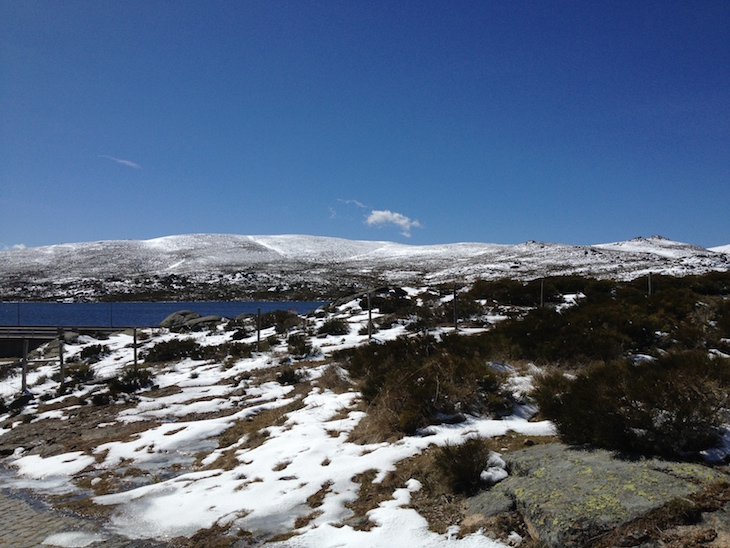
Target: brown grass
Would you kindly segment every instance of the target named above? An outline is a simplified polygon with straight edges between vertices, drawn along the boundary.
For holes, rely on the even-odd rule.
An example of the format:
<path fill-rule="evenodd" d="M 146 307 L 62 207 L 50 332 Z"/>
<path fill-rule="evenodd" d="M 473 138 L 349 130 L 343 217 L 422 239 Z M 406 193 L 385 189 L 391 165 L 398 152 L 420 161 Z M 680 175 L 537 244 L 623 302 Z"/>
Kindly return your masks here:
<path fill-rule="evenodd" d="M 327 493 L 331 492 L 331 486 L 334 484 L 330 481 L 326 481 L 316 493 L 307 498 L 307 502 L 308 506 L 313 509 L 317 508 L 322 505 L 325 497 Z"/>
<path fill-rule="evenodd" d="M 346 379 L 346 373 L 342 368 L 335 364 L 330 364 L 323 372 L 321 376 L 312 383 L 323 389 L 328 389 L 335 393 L 340 394 L 349 392 L 354 388 L 353 384 Z"/>
<path fill-rule="evenodd" d="M 221 468 L 225 470 L 231 470 L 237 466 L 239 462 L 236 456 L 237 452 L 243 449 L 253 449 L 262 445 L 270 436 L 269 427 L 283 425 L 288 419 L 288 414 L 304 407 L 303 400 L 299 398 L 284 406 L 260 411 L 260 412 L 245 419 L 238 420 L 218 437 L 219 448 L 231 447 L 245 437 L 245 442 L 225 451 L 212 463 L 208 465 L 205 469 L 214 469 Z"/>

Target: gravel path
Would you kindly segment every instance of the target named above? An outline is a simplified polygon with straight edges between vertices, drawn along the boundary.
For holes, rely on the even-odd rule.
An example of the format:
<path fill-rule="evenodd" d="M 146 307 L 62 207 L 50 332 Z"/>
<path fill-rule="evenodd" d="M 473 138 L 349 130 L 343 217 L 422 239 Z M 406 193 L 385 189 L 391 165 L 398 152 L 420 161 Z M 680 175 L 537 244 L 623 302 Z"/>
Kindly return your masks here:
<path fill-rule="evenodd" d="M 142 548 L 163 547 L 167 544 L 151 540 L 132 540 L 112 534 L 95 521 L 79 518 L 56 510 L 40 500 L 26 496 L 20 493 L 7 490 L 0 490 L 0 548 L 74 547 L 101 548 Z"/>

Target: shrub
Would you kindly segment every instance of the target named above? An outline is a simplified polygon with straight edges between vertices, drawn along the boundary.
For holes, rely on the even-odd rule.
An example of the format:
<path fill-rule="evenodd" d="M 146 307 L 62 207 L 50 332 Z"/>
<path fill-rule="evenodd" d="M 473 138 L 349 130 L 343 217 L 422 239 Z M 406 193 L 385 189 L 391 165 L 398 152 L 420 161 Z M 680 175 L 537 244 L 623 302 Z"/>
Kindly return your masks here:
<path fill-rule="evenodd" d="M 277 378 L 278 382 L 282 385 L 294 385 L 299 383 L 302 379 L 302 375 L 298 371 L 293 368 L 286 368 L 277 374 Z"/>
<path fill-rule="evenodd" d="M 235 341 L 239 341 L 249 336 L 249 334 L 247 330 L 243 328 L 239 328 L 232 334 L 231 339 Z"/>
<path fill-rule="evenodd" d="M 72 384 L 76 385 L 92 381 L 95 376 L 94 372 L 87 363 L 82 363 L 69 367 L 66 371 L 68 376 L 70 376 Z"/>
<path fill-rule="evenodd" d="M 714 446 L 718 443 L 720 428 L 728 419 L 728 397 L 727 390 L 730 386 L 730 360 L 711 359 L 705 352 L 687 351 L 665 356 L 655 361 L 635 364 L 628 360 L 612 363 L 595 365 L 581 372 L 572 380 L 558 373 L 549 374 L 539 379 L 534 395 L 542 413 L 555 423 L 561 438 L 568 443 L 587 444 L 633 453 L 683 457 Z"/>
<path fill-rule="evenodd" d="M 417 308 L 413 300 L 410 299 L 405 291 L 399 288 L 389 290 L 385 289 L 379 291 L 371 297 L 370 302 L 372 309 L 378 309 L 381 314 L 393 314 L 402 317 L 415 313 Z M 363 310 L 368 310 L 368 300 L 365 296 L 360 302 L 360 305 Z"/>
<path fill-rule="evenodd" d="M 344 367 L 359 384 L 364 400 L 376 409 L 380 417 L 387 417 L 391 432 L 383 432 L 385 439 L 392 432 L 411 434 L 429 424 L 465 413 L 490 413 L 506 407 L 507 398 L 501 393 L 501 383 L 496 374 L 486 365 L 486 360 L 472 355 L 468 352 L 450 352 L 446 346 L 429 335 L 409 338 L 402 337 L 384 344 L 372 344 L 338 354 L 338 358 L 344 361 Z M 450 347 L 456 348 L 455 339 L 449 339 Z M 458 337 L 466 341 L 467 337 Z"/>
<path fill-rule="evenodd" d="M 121 392 L 126 393 L 131 393 L 144 388 L 150 387 L 153 383 L 153 374 L 149 368 L 128 368 L 123 371 L 121 375 L 108 381 L 109 390 L 112 394 Z"/>
<path fill-rule="evenodd" d="M 110 350 L 108 346 L 104 345 L 90 345 L 82 349 L 80 353 L 80 359 L 88 364 L 92 364 L 97 362 L 104 356 L 109 354 Z"/>
<path fill-rule="evenodd" d="M 278 310 L 262 314 L 261 319 L 261 329 L 265 329 L 271 327 L 275 327 L 276 333 L 283 334 L 291 329 L 300 325 L 301 324 L 301 320 L 297 314 L 283 310 Z"/>
<path fill-rule="evenodd" d="M 491 451 L 486 440 L 477 437 L 467 439 L 463 444 L 457 445 L 447 444 L 436 451 L 434 457 L 434 463 L 453 493 L 473 495 L 487 485 L 481 478 L 482 471 L 486 468 Z"/>
<path fill-rule="evenodd" d="M 98 392 L 93 395 L 91 400 L 93 405 L 98 406 L 106 405 L 110 403 L 113 399 L 112 395 L 107 392 Z"/>
<path fill-rule="evenodd" d="M 254 345 L 249 344 L 245 343 L 238 342 L 227 345 L 227 353 L 231 356 L 235 358 L 250 358 L 254 347 Z"/>
<path fill-rule="evenodd" d="M 201 347 L 194 339 L 173 339 L 155 344 L 147 353 L 144 358 L 146 362 L 162 362 L 175 361 L 184 358 L 188 358 L 199 359 L 201 355 Z"/>
<path fill-rule="evenodd" d="M 308 337 L 303 333 L 296 333 L 289 336 L 287 340 L 288 348 L 288 352 L 294 357 L 300 359 L 304 358 L 312 354 L 313 349 Z"/>
<path fill-rule="evenodd" d="M 346 320 L 338 318 L 333 318 L 328 320 L 318 329 L 317 333 L 321 335 L 332 335 L 339 336 L 348 334 L 350 330 L 350 326 Z"/>

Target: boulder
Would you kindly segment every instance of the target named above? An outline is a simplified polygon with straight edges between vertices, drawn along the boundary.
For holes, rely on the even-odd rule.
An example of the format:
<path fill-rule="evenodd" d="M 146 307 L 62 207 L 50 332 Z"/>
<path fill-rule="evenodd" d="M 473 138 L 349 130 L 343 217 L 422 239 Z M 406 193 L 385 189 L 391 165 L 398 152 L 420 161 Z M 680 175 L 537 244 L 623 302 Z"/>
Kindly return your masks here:
<path fill-rule="evenodd" d="M 654 459 L 625 460 L 606 450 L 584 450 L 559 444 L 546 444 L 531 447 L 502 455 L 511 474 L 508 478 L 467 502 L 467 514 L 495 515 L 503 509 L 516 508 L 523 516 L 531 536 L 548 547 L 576 547 L 589 545 L 592 540 L 671 501 L 703 490 L 703 484 L 729 479 L 727 475 L 717 470 L 700 464 L 665 461 Z"/>
<path fill-rule="evenodd" d="M 192 331 L 198 331 L 214 327 L 215 326 L 222 322 L 223 318 L 221 316 L 213 315 L 208 315 L 210 316 L 199 317 L 188 321 L 184 324 L 186 328 Z"/>
<path fill-rule="evenodd" d="M 171 314 L 160 323 L 160 327 L 168 328 L 173 331 L 181 330 L 188 321 L 197 319 L 201 317 L 201 315 L 193 311 L 187 310 L 182 310 Z"/>

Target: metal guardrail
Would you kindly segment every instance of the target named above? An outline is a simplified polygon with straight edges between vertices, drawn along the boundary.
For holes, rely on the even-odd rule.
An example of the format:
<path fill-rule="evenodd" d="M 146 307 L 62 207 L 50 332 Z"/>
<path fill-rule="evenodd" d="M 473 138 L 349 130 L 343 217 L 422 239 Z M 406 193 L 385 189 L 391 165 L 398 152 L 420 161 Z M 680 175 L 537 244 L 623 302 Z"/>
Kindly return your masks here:
<path fill-rule="evenodd" d="M 0 327 L 0 339 L 48 339 L 50 340 L 58 337 L 59 329 L 54 327 L 36 326 L 10 326 L 8 327 Z"/>
<path fill-rule="evenodd" d="M 147 326 L 119 326 L 109 327 L 87 326 L 66 326 L 62 327 L 44 326 L 0 326 L 0 339 L 52 339 L 57 338 L 60 332 L 96 332 L 113 333 L 138 328 L 143 328 Z"/>

